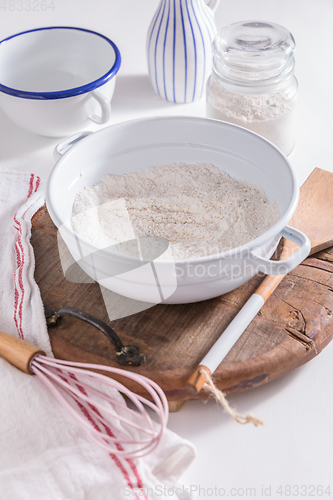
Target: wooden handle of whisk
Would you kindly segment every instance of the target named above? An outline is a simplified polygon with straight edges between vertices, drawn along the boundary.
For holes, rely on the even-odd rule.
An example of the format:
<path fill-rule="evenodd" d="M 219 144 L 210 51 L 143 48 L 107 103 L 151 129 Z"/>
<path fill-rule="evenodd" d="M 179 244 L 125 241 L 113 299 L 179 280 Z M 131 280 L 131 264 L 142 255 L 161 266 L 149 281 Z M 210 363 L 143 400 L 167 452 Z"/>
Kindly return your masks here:
<path fill-rule="evenodd" d="M 34 375 L 30 368 L 30 363 L 33 357 L 39 354 L 45 355 L 45 352 L 38 348 L 32 344 L 24 340 L 0 331 L 0 355 L 12 364 L 18 368 L 26 373 Z"/>

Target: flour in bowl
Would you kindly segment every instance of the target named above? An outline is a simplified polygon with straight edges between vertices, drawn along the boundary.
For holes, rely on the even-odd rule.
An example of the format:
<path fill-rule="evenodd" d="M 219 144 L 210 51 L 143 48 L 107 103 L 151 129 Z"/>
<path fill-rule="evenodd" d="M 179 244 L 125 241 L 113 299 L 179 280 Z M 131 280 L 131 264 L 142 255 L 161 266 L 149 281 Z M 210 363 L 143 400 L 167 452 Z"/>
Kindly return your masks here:
<path fill-rule="evenodd" d="M 120 176 L 116 175 L 106 175 L 94 186 L 85 188 L 76 195 L 71 222 L 74 230 L 79 236 L 101 248 L 132 239 L 138 236 L 153 236 L 164 237 L 169 241 L 174 259 L 185 259 L 205 256 L 217 253 L 243 245 L 263 233 L 279 219 L 279 212 L 275 200 L 268 202 L 266 195 L 261 186 L 236 180 L 214 166 L 209 164 L 197 164 L 191 165 L 180 163 L 156 167 L 150 167 L 145 172 L 141 171 Z"/>

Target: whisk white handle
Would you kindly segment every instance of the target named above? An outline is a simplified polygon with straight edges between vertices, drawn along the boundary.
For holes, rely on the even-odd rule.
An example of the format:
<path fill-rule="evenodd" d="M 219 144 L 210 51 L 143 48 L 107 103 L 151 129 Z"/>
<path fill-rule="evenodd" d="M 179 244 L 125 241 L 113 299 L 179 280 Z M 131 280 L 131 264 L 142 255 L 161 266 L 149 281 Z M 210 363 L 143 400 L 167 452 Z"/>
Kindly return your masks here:
<path fill-rule="evenodd" d="M 0 331 L 0 355 L 12 364 L 24 372 L 33 375 L 34 373 L 30 368 L 30 362 L 36 355 L 41 354 L 45 355 L 45 352 L 28 342 L 22 339 L 15 337 L 4 332 Z"/>

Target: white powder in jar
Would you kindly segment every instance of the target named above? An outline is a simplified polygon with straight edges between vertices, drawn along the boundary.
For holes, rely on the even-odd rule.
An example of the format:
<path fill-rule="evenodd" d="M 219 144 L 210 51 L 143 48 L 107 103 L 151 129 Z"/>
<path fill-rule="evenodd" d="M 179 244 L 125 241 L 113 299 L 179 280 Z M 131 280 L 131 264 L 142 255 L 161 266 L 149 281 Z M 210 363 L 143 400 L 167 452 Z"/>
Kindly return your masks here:
<path fill-rule="evenodd" d="M 201 164 L 189 165 L 181 163 L 155 167 L 151 167 L 146 170 L 119 176 L 115 175 L 105 175 L 100 182 L 77 193 L 74 203 L 71 222 L 74 231 L 84 239 L 99 247 L 103 247 L 126 241 L 138 236 L 156 236 L 165 238 L 171 243 L 170 247 L 174 259 L 185 259 L 210 255 L 245 244 L 263 233 L 279 219 L 279 212 L 275 200 L 268 202 L 264 191 L 261 186 L 235 180 L 226 173 L 209 164 Z M 170 253 L 166 252 L 163 257 L 170 258 Z"/>
<path fill-rule="evenodd" d="M 206 114 L 208 117 L 224 121 L 238 125 L 257 133 L 277 146 L 286 155 L 290 154 L 294 147 L 295 143 L 296 117 L 296 93 L 292 98 L 288 89 L 278 90 L 265 93 L 256 93 L 252 94 L 230 91 L 223 87 L 213 74 L 209 81 L 207 92 L 207 109 Z"/>

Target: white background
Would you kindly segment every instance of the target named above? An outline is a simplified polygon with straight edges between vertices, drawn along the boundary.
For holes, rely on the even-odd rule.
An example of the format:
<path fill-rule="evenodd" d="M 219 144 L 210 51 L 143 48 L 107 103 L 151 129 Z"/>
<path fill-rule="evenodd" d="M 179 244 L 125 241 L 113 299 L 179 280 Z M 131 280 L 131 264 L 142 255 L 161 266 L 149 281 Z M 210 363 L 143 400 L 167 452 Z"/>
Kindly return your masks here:
<path fill-rule="evenodd" d="M 329 345 L 317 358 L 283 378 L 251 391 L 229 397 L 230 402 L 242 413 L 250 411 L 265 422 L 264 427 L 242 426 L 235 423 L 213 402 L 187 402 L 178 413 L 171 415 L 169 427 L 183 437 L 188 438 L 197 448 L 197 458 L 183 476 L 184 482 L 192 486 L 192 490 L 201 488 L 201 498 L 221 498 L 225 489 L 225 496 L 240 498 L 285 498 L 289 495 L 286 486 L 292 486 L 290 497 L 319 498 L 321 494 L 309 486 L 330 486 L 333 496 L 332 447 L 333 420 L 332 416 L 333 346 Z M 296 73 L 299 83 L 299 114 L 296 147 L 290 158 L 301 183 L 316 166 L 333 172 L 333 119 L 333 28 L 333 0 L 221 0 L 215 16 L 218 29 L 229 23 L 244 20 L 262 20 L 280 23 L 292 32 L 297 43 L 296 62 Z M 54 0 L 54 10 L 19 12 L 15 7 L 19 3 L 0 0 L 0 39 L 23 30 L 42 26 L 67 25 L 83 27 L 99 31 L 112 39 L 118 46 L 123 57 L 112 105 L 112 117 L 109 124 L 137 117 L 160 115 L 182 115 L 205 116 L 205 99 L 193 104 L 179 105 L 164 102 L 153 93 L 148 80 L 145 53 L 146 35 L 150 21 L 158 5 L 158 0 Z M 0 166 L 35 172 L 46 179 L 54 163 L 52 153 L 57 140 L 39 137 L 19 129 L 6 118 L 0 110 Z M 281 496 L 277 491 L 280 485 L 285 494 Z M 30 5 L 23 0 L 23 9 Z M 321 498 L 328 498 L 327 492 Z"/>

